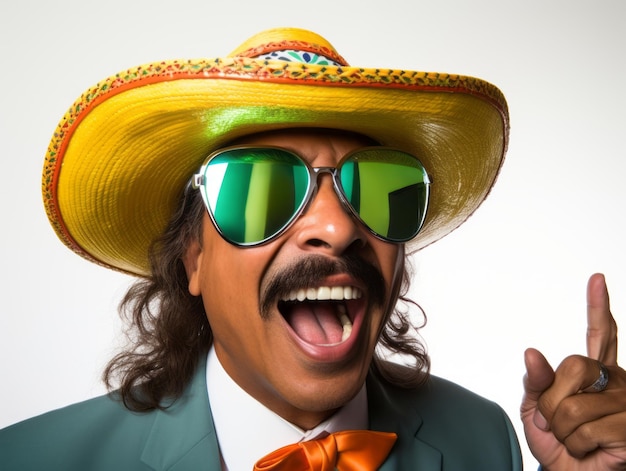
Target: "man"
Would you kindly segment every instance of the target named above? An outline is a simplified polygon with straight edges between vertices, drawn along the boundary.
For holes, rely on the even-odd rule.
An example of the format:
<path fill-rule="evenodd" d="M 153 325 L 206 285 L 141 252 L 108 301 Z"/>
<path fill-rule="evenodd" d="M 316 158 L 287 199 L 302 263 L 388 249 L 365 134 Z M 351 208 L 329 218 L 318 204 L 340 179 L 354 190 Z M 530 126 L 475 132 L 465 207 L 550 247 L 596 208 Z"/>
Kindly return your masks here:
<path fill-rule="evenodd" d="M 225 59 L 153 64 L 116 75 L 86 92 L 61 122 L 51 144 L 44 169 L 44 194 L 48 215 L 63 242 L 88 260 L 141 277 L 122 301 L 135 326 L 134 345 L 113 359 L 104 374 L 110 386 L 119 379 L 119 391 L 12 426 L 0 434 L 2 469 L 448 469 L 521 469 L 519 451 L 512 427 L 499 407 L 443 380 L 428 376 L 428 359 L 416 338 L 411 312 L 398 305 L 408 281 L 405 256 L 447 235 L 475 211 L 493 185 L 508 143 L 508 110 L 500 91 L 483 81 L 460 76 L 350 67 L 326 40 L 305 30 L 279 29 L 255 35 Z M 597 275 L 590 280 L 590 358 L 570 357 L 555 373 L 536 350 L 527 352 L 528 374 L 522 411 L 530 447 L 546 469 L 624 469 L 626 462 L 625 374 L 616 364 L 616 332 L 603 279 Z M 385 361 L 385 352 L 402 356 L 408 367 Z"/>

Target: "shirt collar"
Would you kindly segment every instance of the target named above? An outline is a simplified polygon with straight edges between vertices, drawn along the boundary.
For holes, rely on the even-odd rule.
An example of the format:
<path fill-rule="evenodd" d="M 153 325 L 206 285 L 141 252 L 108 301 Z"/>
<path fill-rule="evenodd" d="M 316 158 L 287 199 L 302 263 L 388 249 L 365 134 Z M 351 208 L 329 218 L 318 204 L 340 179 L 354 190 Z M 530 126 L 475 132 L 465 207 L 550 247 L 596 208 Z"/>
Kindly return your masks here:
<path fill-rule="evenodd" d="M 222 459 L 223 470 L 237 470 L 252 469 L 256 461 L 274 450 L 290 444 L 315 438 L 324 433 L 332 433 L 343 430 L 363 430 L 368 428 L 367 396 L 365 384 L 354 398 L 328 419 L 311 430 L 303 430 L 280 417 L 248 394 L 233 381 L 223 368 L 212 347 L 208 355 L 206 376 L 209 401 Z"/>

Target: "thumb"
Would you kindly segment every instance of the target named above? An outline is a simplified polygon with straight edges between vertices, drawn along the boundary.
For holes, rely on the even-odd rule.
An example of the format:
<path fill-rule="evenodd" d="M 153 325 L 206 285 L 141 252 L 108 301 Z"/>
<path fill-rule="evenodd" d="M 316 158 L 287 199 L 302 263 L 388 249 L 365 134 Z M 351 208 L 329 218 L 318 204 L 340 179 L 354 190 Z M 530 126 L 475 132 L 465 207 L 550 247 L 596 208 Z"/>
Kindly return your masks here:
<path fill-rule="evenodd" d="M 526 373 L 524 377 L 524 395 L 521 407 L 521 415 L 525 425 L 531 425 L 527 422 L 532 421 L 534 425 L 543 430 L 549 429 L 546 419 L 541 414 L 538 409 L 538 401 L 543 392 L 548 389 L 554 380 L 554 371 L 542 353 L 535 349 L 530 348 L 525 351 L 524 357 L 526 368 Z"/>

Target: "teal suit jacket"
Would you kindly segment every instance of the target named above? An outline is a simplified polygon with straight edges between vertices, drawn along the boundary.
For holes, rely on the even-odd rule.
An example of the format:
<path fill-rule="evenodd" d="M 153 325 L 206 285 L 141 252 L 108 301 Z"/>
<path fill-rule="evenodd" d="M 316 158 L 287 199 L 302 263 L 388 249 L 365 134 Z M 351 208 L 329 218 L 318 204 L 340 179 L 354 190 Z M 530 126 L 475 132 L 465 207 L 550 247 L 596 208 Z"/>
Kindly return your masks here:
<path fill-rule="evenodd" d="M 66 407 L 14 425 L 0 431 L 0 470 L 125 471 L 165 470 L 174 471 L 220 471 L 220 456 L 207 395 L 205 368 L 202 363 L 183 396 L 168 409 L 142 413 L 130 412 L 119 402 L 107 395 Z M 519 446 L 511 424 L 499 406 L 447 381 L 434 377 L 418 391 L 411 391 L 395 388 L 370 375 L 367 383 L 370 425 L 373 430 L 397 432 L 398 440 L 381 470 L 454 471 L 466 470 L 517 471 L 522 469 Z"/>

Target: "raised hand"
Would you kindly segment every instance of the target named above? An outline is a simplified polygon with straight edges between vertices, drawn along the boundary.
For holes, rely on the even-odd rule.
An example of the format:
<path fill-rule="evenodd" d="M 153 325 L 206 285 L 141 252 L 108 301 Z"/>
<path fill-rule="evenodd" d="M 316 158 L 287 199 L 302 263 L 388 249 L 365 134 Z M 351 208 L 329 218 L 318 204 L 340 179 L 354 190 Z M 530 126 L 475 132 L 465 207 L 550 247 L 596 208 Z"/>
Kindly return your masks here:
<path fill-rule="evenodd" d="M 521 407 L 521 415 L 527 440 L 531 451 L 546 471 L 583 471 L 626 470 L 626 372 L 617 365 L 617 325 L 610 311 L 609 298 L 604 276 L 596 273 L 589 280 L 587 291 L 587 314 L 588 320 L 587 343 L 587 356 L 575 355 L 566 358 L 554 371 L 542 354 L 537 350 L 529 349 L 524 353 L 527 372 L 524 378 L 524 396 Z M 610 378 L 603 391 L 596 391 L 603 364 Z"/>

